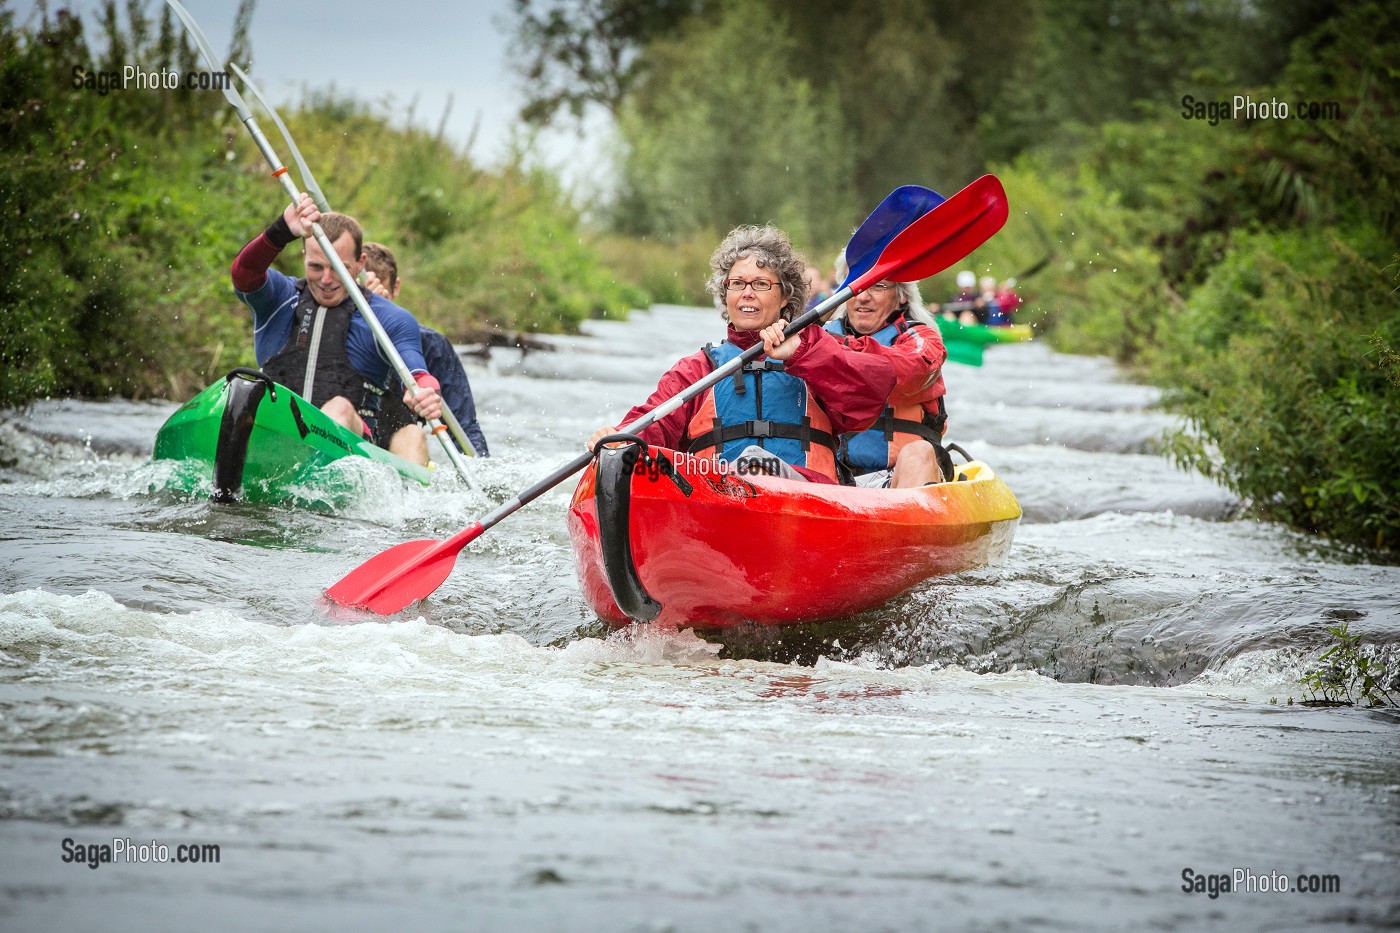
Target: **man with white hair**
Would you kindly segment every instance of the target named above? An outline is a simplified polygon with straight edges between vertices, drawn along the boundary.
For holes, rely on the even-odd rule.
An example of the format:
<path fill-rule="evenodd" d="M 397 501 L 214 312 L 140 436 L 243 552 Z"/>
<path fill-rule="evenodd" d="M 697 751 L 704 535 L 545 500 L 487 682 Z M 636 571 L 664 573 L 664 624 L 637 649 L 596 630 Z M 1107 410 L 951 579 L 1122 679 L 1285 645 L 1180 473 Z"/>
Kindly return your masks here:
<path fill-rule="evenodd" d="M 947 424 L 944 403 L 946 387 L 940 370 L 948 355 L 937 327 L 924 307 L 916 282 L 898 283 L 885 280 L 872 285 L 849 301 L 841 314 L 825 328 L 853 350 L 883 356 L 894 365 L 897 382 L 880 417 L 870 429 L 841 435 L 840 458 L 861 486 L 903 488 L 945 481 L 952 478 L 951 460 L 940 442 Z M 838 274 L 845 275 L 844 255 L 838 258 Z"/>
<path fill-rule="evenodd" d="M 1011 323 L 1003 312 L 997 296 L 997 286 L 996 279 L 988 274 L 979 280 L 981 307 L 978 313 L 980 323 L 990 326 L 1004 326 Z"/>

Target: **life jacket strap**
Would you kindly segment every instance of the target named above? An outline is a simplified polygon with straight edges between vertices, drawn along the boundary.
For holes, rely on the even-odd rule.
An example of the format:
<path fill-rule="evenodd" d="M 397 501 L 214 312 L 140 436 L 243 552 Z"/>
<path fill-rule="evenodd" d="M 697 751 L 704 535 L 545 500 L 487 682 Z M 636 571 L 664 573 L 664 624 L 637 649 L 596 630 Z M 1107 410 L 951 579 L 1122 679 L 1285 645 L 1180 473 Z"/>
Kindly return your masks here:
<path fill-rule="evenodd" d="M 883 431 L 886 441 L 892 441 L 895 433 L 905 433 L 914 435 L 936 444 L 941 444 L 943 434 L 939 426 L 928 424 L 924 422 L 896 418 L 884 414 L 875 426 Z"/>
<path fill-rule="evenodd" d="M 797 440 L 802 442 L 804 451 L 810 449 L 812 444 L 819 444 L 835 452 L 837 446 L 836 439 L 831 433 L 814 429 L 810 425 L 810 418 L 804 416 L 804 422 L 801 426 L 765 420 L 753 420 L 727 426 L 718 426 L 691 440 L 688 445 L 687 452 L 710 448 L 722 451 L 724 446 L 732 441 L 751 438 L 760 440 L 768 438 Z"/>
<path fill-rule="evenodd" d="M 778 372 L 784 372 L 784 362 L 763 358 L 756 360 L 749 361 L 736 370 L 733 376 L 733 388 L 736 395 L 746 395 L 746 383 L 744 378 L 745 374 L 760 374 L 767 371 Z"/>

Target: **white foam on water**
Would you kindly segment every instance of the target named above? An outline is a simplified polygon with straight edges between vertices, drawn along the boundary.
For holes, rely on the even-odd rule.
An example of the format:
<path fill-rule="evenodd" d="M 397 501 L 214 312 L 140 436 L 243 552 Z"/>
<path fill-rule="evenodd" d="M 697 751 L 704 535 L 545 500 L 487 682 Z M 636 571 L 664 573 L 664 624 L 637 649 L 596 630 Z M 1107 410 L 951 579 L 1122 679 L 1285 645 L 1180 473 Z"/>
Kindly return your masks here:
<path fill-rule="evenodd" d="M 813 667 L 725 659 L 692 632 L 637 628 L 548 648 L 511 634 L 463 635 L 420 618 L 390 623 L 273 625 L 214 608 L 182 613 L 128 608 L 100 591 L 71 596 L 31 590 L 0 597 L 0 753 L 27 764 L 0 783 L 0 851 L 10 884 L 45 886 L 69 903 L 149 906 L 146 922 L 174 922 L 192 899 L 229 898 L 240 916 L 262 918 L 269 902 L 335 916 L 347 893 L 373 883 L 373 900 L 432 927 L 469 902 L 507 926 L 546 924 L 552 902 L 525 878 L 556 876 L 582 901 L 569 910 L 586 930 L 635 925 L 655 907 L 712 903 L 785 929 L 814 905 L 833 923 L 890 926 L 932 910 L 960 927 L 1002 910 L 1008 885 L 1034 900 L 1027 921 L 1065 925 L 1083 917 L 1081 899 L 1060 894 L 1100 878 L 1102 919 L 1115 925 L 1195 914 L 1193 904 L 1140 894 L 1173 888 L 1183 865 L 1273 864 L 1279 851 L 1312 853 L 1312 868 L 1329 869 L 1386 802 L 1360 786 L 1316 777 L 1365 767 L 1385 726 L 1327 722 L 1337 711 L 1286 711 L 1202 691 L 1062 684 L 1027 671 L 980 675 L 954 666 L 884 669 L 865 661 L 820 661 Z M 58 863 L 55 831 L 88 840 L 119 834 L 222 842 L 229 867 L 217 873 L 108 871 L 123 889 L 98 896 L 89 875 Z M 1372 862 L 1345 862 L 1353 909 L 1391 873 L 1394 839 L 1386 837 Z M 1276 920 L 1284 906 L 1255 903 L 1247 916 Z M 705 926 L 722 918 L 686 907 L 679 915 Z M 1244 780 L 1251 794 L 1227 793 L 1227 782 Z M 1307 802 L 1325 786 L 1325 804 Z"/>

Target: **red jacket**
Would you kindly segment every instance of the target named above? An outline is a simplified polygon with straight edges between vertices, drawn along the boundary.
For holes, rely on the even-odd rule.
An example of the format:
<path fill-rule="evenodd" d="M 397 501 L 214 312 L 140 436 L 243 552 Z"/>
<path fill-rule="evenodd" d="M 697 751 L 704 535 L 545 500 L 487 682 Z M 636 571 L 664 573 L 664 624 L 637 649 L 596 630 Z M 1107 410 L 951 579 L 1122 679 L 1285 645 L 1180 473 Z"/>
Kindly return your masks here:
<path fill-rule="evenodd" d="M 997 300 L 1003 314 L 1010 318 L 1018 307 L 1024 302 L 1021 298 L 1014 290 L 1007 289 L 997 293 Z"/>
<path fill-rule="evenodd" d="M 916 403 L 935 414 L 942 412 L 938 402 L 947 392 L 941 369 L 947 358 L 947 351 L 937 326 L 915 326 L 903 331 L 888 348 L 869 336 L 850 336 L 836 339 L 858 353 L 879 356 L 888 360 L 896 373 L 896 384 L 888 399 L 888 404 L 895 407 Z M 904 315 L 896 315 L 886 326 L 908 321 Z"/>
<path fill-rule="evenodd" d="M 897 381 L 896 364 L 892 358 L 872 353 L 853 352 L 818 326 L 809 326 L 801 332 L 799 348 L 784 365 L 784 371 L 803 380 L 828 416 L 836 434 L 867 429 L 881 413 Z M 631 409 L 621 422 L 624 427 L 708 375 L 713 369 L 709 356 L 702 350 L 679 360 L 661 377 L 657 387 L 644 403 Z M 702 404 L 706 393 L 699 393 L 677 409 L 640 433 L 642 439 L 655 446 L 684 451 L 688 444 L 687 426 Z M 726 338 L 743 350 L 759 342 L 757 331 L 738 331 L 730 326 Z M 805 476 L 818 482 L 832 482 L 815 471 L 794 467 Z"/>

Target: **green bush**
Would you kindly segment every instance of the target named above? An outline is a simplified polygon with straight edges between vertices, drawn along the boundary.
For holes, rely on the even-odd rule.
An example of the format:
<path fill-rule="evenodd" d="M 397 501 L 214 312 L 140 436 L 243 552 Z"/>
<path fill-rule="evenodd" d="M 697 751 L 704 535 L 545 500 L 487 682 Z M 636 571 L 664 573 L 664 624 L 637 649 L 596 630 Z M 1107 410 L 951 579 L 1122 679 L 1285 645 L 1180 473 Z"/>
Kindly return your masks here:
<path fill-rule="evenodd" d="M 595 242 L 605 265 L 623 281 L 643 291 L 651 303 L 663 303 L 708 306 L 713 300 L 704 287 L 709 274 L 709 257 L 722 238 L 720 233 L 700 232 L 673 242 L 643 237 L 601 236 Z"/>
<path fill-rule="evenodd" d="M 1241 235 L 1179 316 L 1178 325 L 1148 359 L 1152 369 L 1176 387 L 1171 397 L 1198 430 L 1174 439 L 1178 460 L 1218 479 L 1254 503 L 1261 513 L 1310 531 L 1378 548 L 1393 546 L 1400 531 L 1400 445 L 1400 369 L 1386 351 L 1400 343 L 1400 305 L 1384 270 L 1386 238 L 1374 227 Z"/>
<path fill-rule="evenodd" d="M 1112 354 L 1169 390 L 1168 400 L 1188 416 L 1194 430 L 1172 441 L 1178 460 L 1215 477 L 1252 502 L 1260 513 L 1307 530 L 1368 547 L 1393 548 L 1400 532 L 1400 472 L 1395 469 L 1400 422 L 1395 349 L 1400 343 L 1400 313 L 1393 264 L 1400 212 L 1394 180 L 1400 170 L 1400 128 L 1390 111 L 1400 92 L 1400 74 L 1394 70 L 1400 12 L 1364 2 L 1347 4 L 1294 46 L 1292 58 L 1277 84 L 1248 91 L 1257 100 L 1342 101 L 1342 119 L 1223 121 L 1217 126 L 1160 114 L 1131 123 L 1109 123 L 1081 134 L 1078 144 L 1030 153 L 1000 170 L 1014 206 L 1033 206 L 1045 215 L 1058 258 L 1025 289 L 1049 339 L 1062 350 Z M 1015 251 L 1025 237 L 1008 224 L 1007 243 L 985 247 L 978 256 Z M 1379 41 L 1358 46 L 1346 37 L 1365 32 Z"/>
<path fill-rule="evenodd" d="M 158 392 L 185 362 L 174 362 L 188 342 L 177 330 L 159 325 L 163 296 L 189 291 L 189 269 L 181 267 L 179 254 L 197 251 L 207 230 L 182 224 L 180 215 L 204 199 L 196 184 L 220 166 L 219 136 L 211 129 L 200 94 L 129 90 L 106 93 L 72 86 L 72 64 L 94 62 L 77 19 L 60 13 L 31 37 L 17 32 L 8 11 L 0 11 L 0 180 L 0 247 L 17 261 L 0 288 L 0 306 L 7 308 L 7 326 L 0 335 L 0 362 L 10 375 L 0 390 L 0 406 L 54 393 L 94 395 Z M 171 64 L 177 51 L 166 28 L 158 39 L 130 40 L 125 47 L 146 49 L 142 60 Z M 203 130 L 199 147 L 163 132 L 166 122 Z M 193 290 L 193 306 L 209 314 L 217 304 L 207 283 Z M 107 4 L 109 31 L 115 30 L 114 7 Z M 137 31 L 149 37 L 149 23 Z"/>
<path fill-rule="evenodd" d="M 406 287 L 400 300 L 424 322 L 459 340 L 489 331 L 572 332 L 589 317 L 618 317 L 648 301 L 647 293 L 610 270 L 584 230 L 581 217 L 552 174 L 523 167 L 523 153 L 499 171 L 485 171 L 442 139 L 415 126 L 396 127 L 384 109 L 317 94 L 301 109 L 284 115 L 287 123 L 333 207 L 358 217 L 368 237 L 394 249 Z"/>

